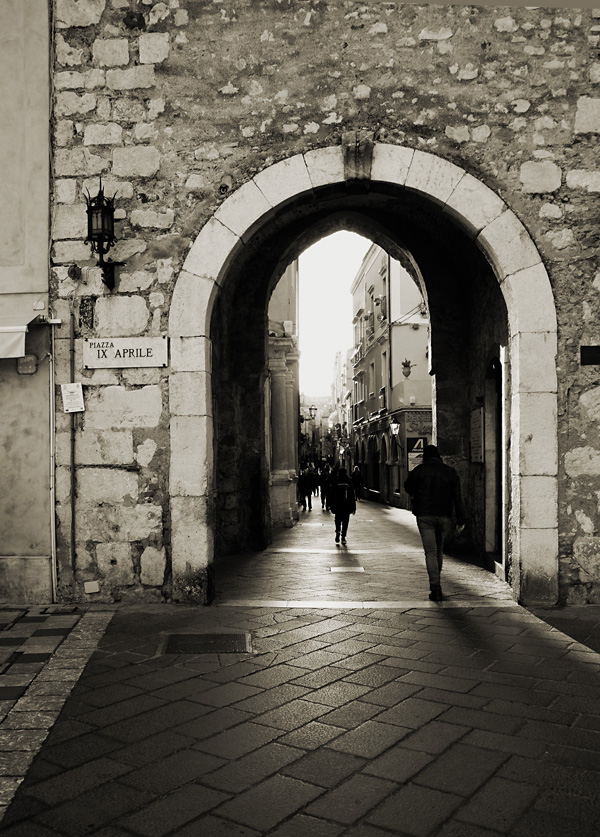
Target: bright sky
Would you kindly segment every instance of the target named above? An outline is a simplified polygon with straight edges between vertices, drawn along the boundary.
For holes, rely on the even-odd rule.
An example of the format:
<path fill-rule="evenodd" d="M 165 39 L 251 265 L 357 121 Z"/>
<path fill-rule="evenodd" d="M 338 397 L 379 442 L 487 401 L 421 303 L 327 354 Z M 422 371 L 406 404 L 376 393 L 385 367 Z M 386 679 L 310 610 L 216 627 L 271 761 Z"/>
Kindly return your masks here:
<path fill-rule="evenodd" d="M 363 258 L 372 242 L 356 233 L 341 231 L 326 237 L 302 253 L 299 260 L 299 305 L 300 391 L 307 397 L 330 396 L 336 351 L 341 351 L 345 358 L 345 352 L 353 345 L 352 308 L 351 286 Z"/>

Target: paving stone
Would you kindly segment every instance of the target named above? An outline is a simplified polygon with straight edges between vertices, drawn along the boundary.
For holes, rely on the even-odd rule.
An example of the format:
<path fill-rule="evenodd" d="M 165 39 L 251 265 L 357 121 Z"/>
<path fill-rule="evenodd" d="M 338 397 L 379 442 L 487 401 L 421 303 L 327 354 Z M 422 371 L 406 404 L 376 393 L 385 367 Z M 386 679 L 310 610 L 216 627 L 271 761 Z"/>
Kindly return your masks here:
<path fill-rule="evenodd" d="M 447 704 L 449 706 L 465 707 L 475 709 L 486 707 L 490 699 L 482 697 L 455 691 L 445 691 L 441 689 L 433 688 L 424 688 L 416 695 L 419 699 L 434 702 Z"/>
<path fill-rule="evenodd" d="M 403 747 L 422 751 L 433 754 L 441 753 L 449 746 L 465 736 L 470 730 L 468 727 L 434 720 L 422 727 L 405 738 L 402 743 Z"/>
<path fill-rule="evenodd" d="M 329 791 L 306 808 L 308 814 L 328 818 L 348 825 L 354 823 L 375 807 L 380 802 L 392 793 L 397 787 L 395 783 L 379 778 L 363 775 L 352 777 L 333 790 Z"/>
<path fill-rule="evenodd" d="M 401 726 L 416 729 L 435 718 L 448 709 L 448 705 L 445 704 L 422 700 L 417 697 L 410 697 L 396 704 L 394 707 L 383 712 L 378 717 L 379 721 L 392 724 L 397 724 Z"/>
<path fill-rule="evenodd" d="M 202 777 L 202 783 L 226 792 L 238 793 L 259 782 L 299 759 L 304 755 L 304 751 L 296 748 L 283 745 L 279 743 L 270 743 L 241 758 L 226 764 L 222 767 L 207 774 Z"/>
<path fill-rule="evenodd" d="M 165 701 L 148 694 L 139 693 L 134 697 L 119 701 L 113 704 L 109 704 L 100 709 L 96 709 L 88 712 L 84 715 L 86 725 L 92 725 L 98 727 L 106 727 L 124 720 L 124 719 L 136 717 L 146 712 L 165 706 Z"/>
<path fill-rule="evenodd" d="M 107 824 L 117 818 L 150 802 L 152 798 L 148 793 L 121 785 L 117 782 L 110 782 L 77 797 L 75 801 L 66 802 L 36 816 L 34 828 L 37 828 L 39 823 L 69 837 L 82 837 Z"/>
<path fill-rule="evenodd" d="M 225 763 L 224 759 L 191 749 L 184 749 L 165 757 L 154 763 L 133 771 L 128 767 L 129 772 L 121 778 L 121 782 L 129 786 L 151 791 L 157 794 L 167 793 L 193 781 L 199 780 L 205 774 L 215 770 Z"/>
<path fill-rule="evenodd" d="M 190 722 L 205 713 L 206 708 L 190 701 L 177 701 L 157 708 L 131 718 L 126 719 L 114 724 L 104 727 L 103 731 L 105 735 L 128 744 L 140 740 L 150 735 L 160 732 L 164 729 L 178 727 L 177 731 L 181 733 Z"/>
<path fill-rule="evenodd" d="M 286 683 L 300 676 L 305 673 L 303 669 L 285 664 L 281 664 L 249 675 L 239 679 L 240 682 L 248 685 L 266 689 Z"/>
<path fill-rule="evenodd" d="M 307 816 L 302 813 L 293 817 L 270 833 L 270 837 L 309 837 L 337 837 L 343 833 L 345 834 L 343 827 L 335 824 L 318 819 L 312 816 Z"/>
<path fill-rule="evenodd" d="M 456 814 L 456 818 L 462 821 L 466 821 L 504 833 L 510 829 L 520 816 L 532 803 L 539 791 L 532 785 L 527 785 L 500 778 L 494 777 L 487 782 L 463 808 Z"/>
<path fill-rule="evenodd" d="M 123 819 L 122 824 L 128 829 L 145 837 L 161 837 L 180 828 L 204 813 L 213 809 L 228 797 L 224 794 L 215 790 L 197 785 L 192 788 L 183 788 L 146 804 L 143 809 Z"/>
<path fill-rule="evenodd" d="M 220 707 L 236 703 L 254 695 L 261 694 L 262 690 L 245 684 L 233 682 L 221 685 L 211 689 L 203 691 L 198 695 L 198 702 L 208 705 Z"/>
<path fill-rule="evenodd" d="M 266 744 L 280 735 L 279 731 L 263 725 L 248 722 L 240 725 L 231 730 L 227 730 L 194 745 L 197 748 L 225 759 L 236 759 Z"/>
<path fill-rule="evenodd" d="M 121 776 L 131 770 L 129 766 L 108 758 L 98 758 L 79 767 L 38 782 L 28 790 L 29 795 L 49 805 L 53 805 L 75 797 L 104 783 Z"/>
<path fill-rule="evenodd" d="M 323 723 L 330 724 L 336 727 L 341 727 L 350 729 L 380 713 L 382 707 L 372 704 L 364 703 L 360 701 L 353 701 L 353 702 L 328 713 L 321 719 Z"/>
<path fill-rule="evenodd" d="M 344 677 L 344 682 L 355 683 L 362 685 L 370 686 L 375 690 L 379 687 L 384 685 L 406 673 L 406 669 L 396 668 L 375 664 Z"/>
<path fill-rule="evenodd" d="M 194 738 L 198 740 L 205 739 L 217 733 L 235 726 L 253 718 L 252 714 L 248 712 L 243 712 L 235 708 L 225 707 L 208 713 L 191 721 L 172 728 L 172 731 L 177 734 Z"/>
<path fill-rule="evenodd" d="M 201 817 L 186 825 L 177 830 L 177 837 L 199 837 L 199 835 L 205 835 L 205 837 L 260 837 L 260 833 L 257 831 L 210 814 Z M 122 832 L 123 837 L 126 837 L 126 833 Z"/>
<path fill-rule="evenodd" d="M 517 718 L 506 717 L 495 713 L 482 710 L 453 707 L 448 709 L 439 719 L 439 720 L 449 723 L 453 723 L 480 729 L 510 734 L 514 733 L 523 726 L 523 722 Z"/>
<path fill-rule="evenodd" d="M 182 749 L 191 747 L 195 742 L 194 738 L 183 736 L 169 730 L 113 751 L 115 756 L 120 762 L 134 766 L 145 765 L 152 763 Z"/>
<path fill-rule="evenodd" d="M 274 776 L 220 806 L 216 813 L 261 831 L 267 831 L 309 803 L 323 792 L 322 788 L 284 776 Z"/>
<path fill-rule="evenodd" d="M 368 822 L 395 831 L 400 823 L 403 831 L 416 837 L 424 837 L 433 833 L 463 801 L 462 797 L 410 784 L 402 788 L 396 793 L 389 797 L 371 813 L 367 817 Z"/>
<path fill-rule="evenodd" d="M 119 742 L 105 736 L 94 733 L 88 733 L 62 743 L 44 748 L 44 757 L 49 761 L 67 769 L 73 768 L 92 760 L 108 754 L 119 748 Z"/>
<path fill-rule="evenodd" d="M 590 821 L 585 821 L 568 816 L 568 811 L 566 815 L 534 810 L 530 810 L 525 813 L 511 830 L 511 837 L 572 837 L 576 835 L 580 837 L 598 837 L 598 826 Z"/>
<path fill-rule="evenodd" d="M 332 707 L 338 707 L 358 698 L 364 696 L 370 691 L 370 687 L 349 683 L 345 681 L 339 681 L 323 687 L 312 692 L 309 697 L 312 702 L 320 703 Z"/>
<path fill-rule="evenodd" d="M 433 761 L 433 755 L 418 751 L 405 748 L 402 742 L 378 757 L 368 762 L 363 769 L 363 772 L 369 774 L 392 780 L 398 783 L 403 784 L 421 771 L 425 767 Z"/>
<path fill-rule="evenodd" d="M 312 750 L 325 744 L 345 732 L 344 728 L 321 723 L 318 721 L 313 721 L 293 731 L 287 735 L 279 739 L 281 743 L 304 749 Z"/>
<path fill-rule="evenodd" d="M 404 699 L 420 691 L 422 687 L 397 681 L 395 681 L 370 691 L 361 698 L 366 702 L 373 703 L 383 707 L 390 707 L 395 705 Z"/>
<path fill-rule="evenodd" d="M 236 704 L 236 709 L 259 714 L 266 712 L 288 702 L 306 695 L 310 690 L 297 685 L 284 684 L 258 693 L 252 697 L 241 700 Z"/>
<path fill-rule="evenodd" d="M 370 720 L 345 733 L 326 745 L 333 749 L 368 758 L 374 758 L 410 733 L 408 728 L 393 725 Z"/>
<path fill-rule="evenodd" d="M 365 760 L 347 753 L 333 751 L 328 748 L 322 748 L 298 759 L 280 771 L 282 774 L 328 788 L 333 787 L 349 775 L 356 772 L 365 764 Z"/>
<path fill-rule="evenodd" d="M 414 781 L 419 784 L 463 796 L 471 796 L 500 766 L 508 758 L 508 754 L 476 747 L 461 743 L 457 743 L 439 757 L 434 763 L 423 770 Z"/>
<path fill-rule="evenodd" d="M 326 667 L 313 671 L 298 678 L 293 681 L 294 685 L 305 687 L 308 689 L 318 689 L 343 678 L 347 681 L 346 671 L 333 666 L 326 666 Z"/>
<path fill-rule="evenodd" d="M 546 751 L 546 747 L 543 743 L 524 739 L 520 735 L 510 736 L 492 732 L 480 730 L 473 730 L 462 739 L 462 743 L 497 751 L 533 758 L 541 757 Z"/>
<path fill-rule="evenodd" d="M 256 723 L 274 727 L 279 730 L 285 730 L 290 731 L 299 727 L 327 713 L 330 707 L 322 703 L 317 703 L 304 699 L 298 699 L 270 711 L 261 715 L 256 718 Z M 312 699 L 314 693 L 308 696 Z"/>

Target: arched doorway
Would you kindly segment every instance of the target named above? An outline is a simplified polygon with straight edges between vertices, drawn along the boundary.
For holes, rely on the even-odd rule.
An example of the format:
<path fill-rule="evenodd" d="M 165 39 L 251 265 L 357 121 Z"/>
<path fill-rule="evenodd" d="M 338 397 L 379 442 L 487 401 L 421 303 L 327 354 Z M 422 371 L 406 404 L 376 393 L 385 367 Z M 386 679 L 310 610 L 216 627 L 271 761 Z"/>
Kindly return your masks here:
<path fill-rule="evenodd" d="M 263 437 L 255 428 L 264 426 L 265 322 L 266 300 L 286 265 L 310 244 L 328 232 L 344 228 L 361 232 L 393 253 L 409 250 L 423 274 L 432 318 L 438 440 L 445 438 L 451 457 L 468 470 L 470 466 L 464 444 L 470 406 L 463 401 L 453 406 L 453 395 L 469 391 L 469 370 L 455 338 L 474 286 L 494 287 L 506 310 L 505 335 L 511 363 L 510 484 L 506 485 L 515 594 L 526 601 L 554 601 L 557 589 L 557 513 L 539 509 L 535 496 L 556 496 L 557 462 L 556 407 L 556 319 L 550 283 L 538 252 L 521 223 L 497 195 L 463 169 L 434 155 L 399 146 L 376 144 L 358 161 L 350 146 L 324 148 L 286 159 L 260 172 L 228 198 L 196 237 L 177 282 L 170 314 L 173 375 L 185 376 L 198 391 L 198 415 L 180 415 L 171 410 L 171 467 L 172 555 L 175 596 L 184 596 L 209 575 L 214 555 L 232 543 L 259 547 L 269 540 L 268 500 Z"/>

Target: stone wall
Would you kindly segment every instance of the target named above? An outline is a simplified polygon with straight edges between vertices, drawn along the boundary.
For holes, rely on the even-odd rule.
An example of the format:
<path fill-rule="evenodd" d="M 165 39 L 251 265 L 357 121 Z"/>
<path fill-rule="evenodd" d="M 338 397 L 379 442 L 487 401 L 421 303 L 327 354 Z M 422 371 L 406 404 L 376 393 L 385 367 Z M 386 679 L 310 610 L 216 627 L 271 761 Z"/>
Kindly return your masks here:
<path fill-rule="evenodd" d="M 225 197 L 271 163 L 314 148 L 339 145 L 343 131 L 367 129 L 386 142 L 425 150 L 458 164 L 500 195 L 530 231 L 550 275 L 558 312 L 561 598 L 570 602 L 600 601 L 600 390 L 597 367 L 579 367 L 579 345 L 600 343 L 600 287 L 595 210 L 600 184 L 596 139 L 600 133 L 600 11 L 508 8 L 287 0 L 245 0 L 232 7 L 200 0 L 173 0 L 158 3 L 123 0 L 55 0 L 52 293 L 55 314 L 67 319 L 74 310 L 77 379 L 85 383 L 87 410 L 77 431 L 77 559 L 73 565 L 64 534 L 68 521 L 65 502 L 59 506 L 61 573 L 66 579 L 73 568 L 76 596 L 85 580 L 99 578 L 104 598 L 169 596 L 168 414 L 172 413 L 183 428 L 208 410 L 176 388 L 182 347 L 171 341 L 171 384 L 166 371 L 85 372 L 79 360 L 82 338 L 92 335 L 166 334 L 171 295 L 188 247 Z M 96 191 L 100 173 L 108 195 L 117 190 L 119 242 L 111 255 L 124 263 L 115 293 L 107 294 L 85 243 L 84 190 Z M 66 468 L 67 422 L 62 422 L 59 466 Z M 211 454 L 203 448 L 185 467 L 201 468 Z M 84 268 L 82 280 L 70 279 L 67 268 L 75 262 Z M 63 345 L 61 383 L 68 377 L 66 340 Z M 174 409 L 174 398 L 187 403 Z"/>

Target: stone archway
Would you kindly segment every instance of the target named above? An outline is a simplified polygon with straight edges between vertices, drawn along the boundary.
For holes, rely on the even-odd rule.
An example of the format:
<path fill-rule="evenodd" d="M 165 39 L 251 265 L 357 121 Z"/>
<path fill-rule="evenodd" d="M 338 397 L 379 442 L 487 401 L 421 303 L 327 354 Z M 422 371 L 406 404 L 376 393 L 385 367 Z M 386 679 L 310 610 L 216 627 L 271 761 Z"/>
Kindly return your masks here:
<path fill-rule="evenodd" d="M 507 307 L 511 358 L 511 495 L 510 546 L 515 557 L 513 582 L 516 596 L 526 602 L 555 602 L 558 589 L 558 560 L 556 318 L 553 295 L 542 259 L 526 229 L 499 196 L 463 169 L 432 154 L 400 146 L 374 144 L 369 180 L 420 194 L 435 204 L 468 234 L 485 255 L 498 282 Z M 173 584 L 175 597 L 205 602 L 214 548 L 214 531 L 211 513 L 214 488 L 213 427 L 210 324 L 214 305 L 226 282 L 228 266 L 255 230 L 271 222 L 279 209 L 313 190 L 346 182 L 348 173 L 341 145 L 302 153 L 264 169 L 225 200 L 195 239 L 176 283 L 169 318 L 171 346 L 170 406 L 171 420 L 171 454 L 170 477 Z"/>

